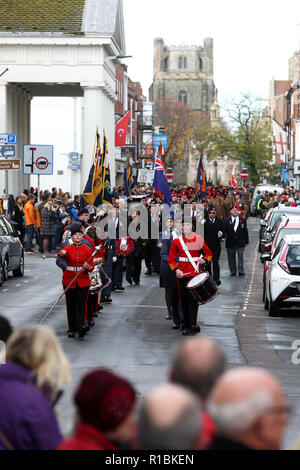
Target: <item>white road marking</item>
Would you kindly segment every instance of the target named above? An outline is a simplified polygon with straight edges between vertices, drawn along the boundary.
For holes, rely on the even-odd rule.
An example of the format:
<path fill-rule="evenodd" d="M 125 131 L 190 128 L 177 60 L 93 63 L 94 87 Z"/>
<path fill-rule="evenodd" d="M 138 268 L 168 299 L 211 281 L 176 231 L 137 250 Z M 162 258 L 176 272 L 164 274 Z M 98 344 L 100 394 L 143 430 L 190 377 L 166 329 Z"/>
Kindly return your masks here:
<path fill-rule="evenodd" d="M 16 287 L 19 287 L 20 285 L 21 284 L 17 284 Z"/>

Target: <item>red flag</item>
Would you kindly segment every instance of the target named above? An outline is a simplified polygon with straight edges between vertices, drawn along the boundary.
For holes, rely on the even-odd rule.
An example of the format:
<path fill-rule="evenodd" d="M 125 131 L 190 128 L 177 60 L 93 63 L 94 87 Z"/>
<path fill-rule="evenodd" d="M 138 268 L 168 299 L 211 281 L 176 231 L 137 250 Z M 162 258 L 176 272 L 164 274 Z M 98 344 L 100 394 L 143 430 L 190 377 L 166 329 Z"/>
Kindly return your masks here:
<path fill-rule="evenodd" d="M 235 172 L 234 163 L 232 166 L 232 174 L 231 185 L 235 190 L 237 187 L 237 182 Z"/>
<path fill-rule="evenodd" d="M 130 111 L 128 111 L 125 115 L 116 125 L 115 142 L 115 146 L 117 147 L 124 146 L 126 145 L 126 141 L 128 128 L 130 116 Z"/>

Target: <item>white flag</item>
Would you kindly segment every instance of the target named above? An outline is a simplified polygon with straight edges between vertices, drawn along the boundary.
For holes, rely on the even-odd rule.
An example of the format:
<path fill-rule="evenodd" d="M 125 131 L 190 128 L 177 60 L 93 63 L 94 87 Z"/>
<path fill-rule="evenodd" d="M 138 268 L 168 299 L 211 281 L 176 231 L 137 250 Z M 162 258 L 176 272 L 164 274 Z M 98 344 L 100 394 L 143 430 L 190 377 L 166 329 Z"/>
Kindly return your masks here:
<path fill-rule="evenodd" d="M 287 155 L 288 151 L 288 143 L 287 134 L 279 124 L 277 124 L 273 119 L 273 134 L 275 139 L 276 149 L 276 153 L 281 156 L 280 157 L 280 162 L 285 162 L 285 155 Z"/>

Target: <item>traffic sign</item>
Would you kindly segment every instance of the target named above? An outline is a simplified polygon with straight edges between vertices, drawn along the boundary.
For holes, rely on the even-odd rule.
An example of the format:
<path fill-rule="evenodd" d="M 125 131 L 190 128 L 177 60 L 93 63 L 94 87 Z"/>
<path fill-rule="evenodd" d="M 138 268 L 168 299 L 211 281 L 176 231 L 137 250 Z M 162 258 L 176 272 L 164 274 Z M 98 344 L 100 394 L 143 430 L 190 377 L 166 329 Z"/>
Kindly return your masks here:
<path fill-rule="evenodd" d="M 20 168 L 20 160 L 8 160 L 4 159 L 6 160 L 0 160 L 0 170 L 19 170 Z"/>
<path fill-rule="evenodd" d="M 240 174 L 240 177 L 243 179 L 247 179 L 249 176 L 247 169 L 243 169 Z"/>
<path fill-rule="evenodd" d="M 17 142 L 17 135 L 13 134 L 0 134 L 0 143 L 3 144 L 16 144 Z"/>
<path fill-rule="evenodd" d="M 68 169 L 73 170 L 80 170 L 81 166 L 80 164 L 79 164 L 72 163 L 68 165 Z"/>
<path fill-rule="evenodd" d="M 151 184 L 153 183 L 154 177 L 154 170 L 142 169 L 141 168 L 138 172 L 138 183 Z"/>
<path fill-rule="evenodd" d="M 162 146 L 162 148 L 166 148 L 168 145 L 168 135 L 166 134 L 154 134 L 153 137 L 153 146 L 154 148 L 158 148 L 161 144 Z"/>
<path fill-rule="evenodd" d="M 4 146 L 0 146 L 0 156 L 3 157 L 15 157 L 16 149 L 15 145 L 2 145 Z"/>
<path fill-rule="evenodd" d="M 165 172 L 167 179 L 170 182 L 172 182 L 174 177 L 174 171 L 170 168 L 168 168 Z"/>
<path fill-rule="evenodd" d="M 53 175 L 53 145 L 24 145 L 23 150 L 23 174 L 28 175 Z"/>

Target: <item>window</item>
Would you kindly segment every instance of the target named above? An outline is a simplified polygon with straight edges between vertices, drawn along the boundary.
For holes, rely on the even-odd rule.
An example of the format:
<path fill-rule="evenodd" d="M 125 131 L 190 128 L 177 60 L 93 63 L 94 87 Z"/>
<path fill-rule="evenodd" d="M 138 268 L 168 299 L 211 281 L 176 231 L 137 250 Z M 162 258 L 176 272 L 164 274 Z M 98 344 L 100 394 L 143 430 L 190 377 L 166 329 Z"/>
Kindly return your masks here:
<path fill-rule="evenodd" d="M 202 59 L 200 57 L 199 59 L 199 70 L 202 71 L 203 65 Z"/>
<path fill-rule="evenodd" d="M 167 56 L 164 60 L 164 71 L 167 71 L 168 69 L 168 58 Z"/>
<path fill-rule="evenodd" d="M 178 62 L 179 68 L 180 69 L 184 69 L 182 68 L 186 69 L 187 67 L 187 58 L 184 56 L 180 56 L 179 59 L 179 64 Z"/>
<path fill-rule="evenodd" d="M 179 94 L 179 102 L 183 104 L 187 104 L 187 95 L 186 91 L 182 90 L 181 90 Z"/>

